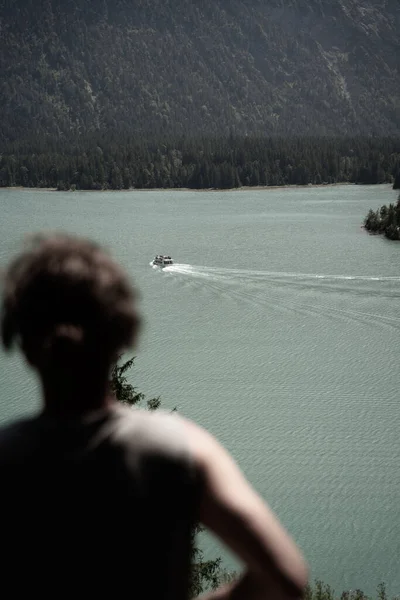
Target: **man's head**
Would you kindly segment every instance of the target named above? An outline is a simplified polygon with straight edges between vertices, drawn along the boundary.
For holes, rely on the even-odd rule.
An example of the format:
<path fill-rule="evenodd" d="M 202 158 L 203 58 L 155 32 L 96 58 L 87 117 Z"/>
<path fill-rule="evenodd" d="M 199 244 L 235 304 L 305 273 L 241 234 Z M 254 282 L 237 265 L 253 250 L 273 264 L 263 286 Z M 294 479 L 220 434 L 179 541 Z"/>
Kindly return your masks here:
<path fill-rule="evenodd" d="M 134 307 L 135 294 L 123 271 L 102 248 L 84 239 L 62 234 L 46 236 L 36 236 L 28 249 L 16 258 L 9 266 L 4 277 L 1 328 L 2 341 L 6 350 L 10 349 L 14 341 L 18 342 L 30 364 L 38 370 L 43 379 L 62 376 L 73 377 L 83 371 L 105 373 L 120 352 L 134 344 L 140 321 Z"/>

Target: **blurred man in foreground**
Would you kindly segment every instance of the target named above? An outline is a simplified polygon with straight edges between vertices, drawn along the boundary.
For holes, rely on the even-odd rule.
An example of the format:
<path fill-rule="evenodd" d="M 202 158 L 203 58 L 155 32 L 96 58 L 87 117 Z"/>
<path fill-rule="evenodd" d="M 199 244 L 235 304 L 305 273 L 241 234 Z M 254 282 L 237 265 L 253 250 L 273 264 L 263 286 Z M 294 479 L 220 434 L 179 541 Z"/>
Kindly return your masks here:
<path fill-rule="evenodd" d="M 15 341 L 41 381 L 44 408 L 37 416 L 14 423 L 0 431 L 2 586 L 15 597 L 96 597 L 188 600 L 191 531 L 198 520 L 223 540 L 244 563 L 246 571 L 240 580 L 208 595 L 207 599 L 299 599 L 307 582 L 307 570 L 300 552 L 272 513 L 247 482 L 231 457 L 207 431 L 175 414 L 127 409 L 111 397 L 108 386 L 110 370 L 120 353 L 135 344 L 140 326 L 133 289 L 123 271 L 104 250 L 88 240 L 62 235 L 35 238 L 31 246 L 11 263 L 4 278 L 1 330 L 3 345 L 8 351 Z"/>

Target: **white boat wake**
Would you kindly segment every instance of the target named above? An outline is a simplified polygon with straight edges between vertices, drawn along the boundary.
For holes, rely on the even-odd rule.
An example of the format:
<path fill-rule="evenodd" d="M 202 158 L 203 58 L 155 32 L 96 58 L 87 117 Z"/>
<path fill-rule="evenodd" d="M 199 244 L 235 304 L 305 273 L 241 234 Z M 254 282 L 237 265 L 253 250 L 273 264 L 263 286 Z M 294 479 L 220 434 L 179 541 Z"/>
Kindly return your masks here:
<path fill-rule="evenodd" d="M 236 278 L 241 279 L 245 278 L 254 279 L 284 279 L 342 281 L 365 281 L 400 282 L 400 276 L 376 276 L 354 275 L 345 275 L 337 274 L 333 275 L 321 274 L 300 273 L 241 269 L 221 268 L 209 267 L 186 264 L 175 264 L 169 267 L 166 267 L 162 270 L 167 273 L 173 273 L 195 277 L 222 279 Z"/>
<path fill-rule="evenodd" d="M 365 324 L 381 326 L 385 325 L 400 329 L 400 319 L 397 315 L 392 299 L 400 297 L 400 276 L 377 276 L 338 274 L 333 275 L 209 267 L 181 263 L 177 263 L 160 270 L 164 276 L 176 278 L 186 287 L 199 287 L 200 293 L 209 293 L 221 299 L 233 301 L 241 305 L 246 304 L 255 309 L 264 307 L 274 311 L 286 311 L 328 318 L 355 320 Z M 388 314 L 377 314 L 370 311 L 377 308 L 373 300 L 378 297 L 390 300 L 390 309 Z M 353 304 L 359 300 L 359 305 Z"/>

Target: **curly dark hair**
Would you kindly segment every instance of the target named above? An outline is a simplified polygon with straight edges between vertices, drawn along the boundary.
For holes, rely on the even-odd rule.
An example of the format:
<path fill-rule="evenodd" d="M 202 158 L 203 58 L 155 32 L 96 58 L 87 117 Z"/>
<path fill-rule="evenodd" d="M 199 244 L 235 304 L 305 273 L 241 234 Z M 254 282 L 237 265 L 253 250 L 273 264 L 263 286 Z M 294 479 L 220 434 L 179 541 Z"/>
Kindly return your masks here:
<path fill-rule="evenodd" d="M 104 249 L 89 240 L 65 234 L 34 235 L 27 250 L 18 256 L 9 266 L 4 275 L 1 326 L 2 341 L 6 350 L 10 349 L 14 341 L 18 341 L 29 360 L 35 367 L 56 366 L 58 362 L 67 360 L 77 363 L 84 358 L 96 356 L 110 363 L 122 350 L 132 346 L 139 326 L 139 318 L 135 310 L 134 302 L 136 295 L 125 274 Z"/>

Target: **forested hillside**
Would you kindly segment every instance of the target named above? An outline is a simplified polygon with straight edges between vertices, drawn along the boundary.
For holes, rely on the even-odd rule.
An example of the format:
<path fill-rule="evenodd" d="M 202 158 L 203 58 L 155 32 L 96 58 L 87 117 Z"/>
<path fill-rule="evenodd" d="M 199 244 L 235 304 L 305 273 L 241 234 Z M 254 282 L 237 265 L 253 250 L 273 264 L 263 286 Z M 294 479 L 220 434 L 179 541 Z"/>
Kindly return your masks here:
<path fill-rule="evenodd" d="M 7 151 L 9 142 L 23 139 L 32 149 L 39 139 L 58 140 L 66 146 L 73 138 L 98 132 L 122 132 L 141 137 L 217 134 L 226 135 L 398 135 L 400 131 L 399 105 L 400 7 L 398 0 L 218 0 L 211 2 L 186 0 L 6 0 L 0 3 L 1 50 L 0 55 L 0 150 Z"/>

